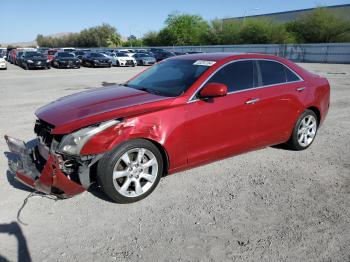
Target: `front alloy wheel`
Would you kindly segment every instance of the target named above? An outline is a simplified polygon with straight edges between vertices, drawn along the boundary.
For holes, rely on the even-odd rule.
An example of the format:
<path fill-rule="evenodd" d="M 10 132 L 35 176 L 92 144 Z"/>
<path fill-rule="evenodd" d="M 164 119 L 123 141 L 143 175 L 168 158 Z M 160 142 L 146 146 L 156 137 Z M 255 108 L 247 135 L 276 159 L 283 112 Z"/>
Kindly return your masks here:
<path fill-rule="evenodd" d="M 129 150 L 123 154 L 121 158 L 117 162 L 114 168 L 113 173 L 113 183 L 116 190 L 122 195 L 126 197 L 136 197 L 141 195 L 149 190 L 153 184 L 157 176 L 158 170 L 158 163 L 154 154 L 150 151 L 144 148 L 135 148 Z"/>
<path fill-rule="evenodd" d="M 152 192 L 157 185 L 163 172 L 163 163 L 161 154 L 156 146 L 152 143 L 146 140 L 140 139 L 135 139 L 127 142 L 119 146 L 102 158 L 98 165 L 98 181 L 103 190 L 110 198 L 119 203 L 131 203 L 143 199 Z"/>

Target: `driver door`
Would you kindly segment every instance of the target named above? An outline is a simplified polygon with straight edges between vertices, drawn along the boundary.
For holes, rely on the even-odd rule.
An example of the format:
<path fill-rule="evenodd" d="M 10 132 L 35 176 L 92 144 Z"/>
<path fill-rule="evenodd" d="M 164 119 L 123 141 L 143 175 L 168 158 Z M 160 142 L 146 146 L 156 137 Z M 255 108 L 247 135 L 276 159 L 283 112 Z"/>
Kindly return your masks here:
<path fill-rule="evenodd" d="M 255 147 L 251 142 L 252 138 L 252 129 L 259 116 L 257 107 L 253 101 L 257 92 L 254 88 L 257 84 L 257 74 L 255 61 L 245 60 L 232 62 L 226 65 L 211 77 L 208 82 L 224 83 L 228 88 L 228 94 L 223 97 L 214 98 L 207 100 L 202 100 L 198 97 L 188 103 L 186 108 L 187 114 L 187 140 L 188 160 L 190 166 L 223 158 L 227 156 L 242 153 Z"/>

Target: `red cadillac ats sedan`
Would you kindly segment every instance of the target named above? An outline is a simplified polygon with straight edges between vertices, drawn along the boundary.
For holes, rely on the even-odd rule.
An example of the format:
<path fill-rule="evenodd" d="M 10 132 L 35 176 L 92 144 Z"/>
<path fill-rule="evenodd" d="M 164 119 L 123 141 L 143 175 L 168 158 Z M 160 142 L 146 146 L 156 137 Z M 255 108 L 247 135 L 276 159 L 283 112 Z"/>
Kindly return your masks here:
<path fill-rule="evenodd" d="M 61 98 L 39 109 L 36 113 L 37 119 L 34 130 L 37 135 L 35 146 L 31 147 L 22 141 L 5 136 L 9 149 L 15 156 L 9 162 L 9 167 L 19 181 L 37 190 L 62 197 L 71 197 L 84 191 L 93 183 L 97 183 L 114 202 L 129 203 L 143 199 L 154 190 L 162 176 L 256 149 L 283 143 L 293 150 L 302 150 L 308 148 L 314 140 L 318 129 L 324 120 L 328 111 L 330 102 L 330 87 L 327 79 L 311 73 L 289 61 L 278 57 L 259 54 L 208 53 L 178 56 L 162 61 L 123 84 L 94 89 Z"/>

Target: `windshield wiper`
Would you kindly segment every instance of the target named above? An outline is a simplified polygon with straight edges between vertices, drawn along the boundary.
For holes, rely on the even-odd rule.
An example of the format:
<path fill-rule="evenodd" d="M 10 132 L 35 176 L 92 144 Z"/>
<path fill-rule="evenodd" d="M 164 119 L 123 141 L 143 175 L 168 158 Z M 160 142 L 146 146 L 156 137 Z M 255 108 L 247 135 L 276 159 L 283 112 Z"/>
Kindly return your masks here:
<path fill-rule="evenodd" d="M 144 91 L 148 93 L 149 93 L 162 96 L 169 96 L 164 93 L 160 91 L 148 88 L 142 87 L 138 87 L 130 85 L 126 83 L 125 83 L 121 85 L 132 88 L 139 90 Z"/>
<path fill-rule="evenodd" d="M 143 87 L 141 88 L 136 88 L 139 90 L 143 91 L 157 95 L 163 96 L 167 96 L 165 94 L 160 91 L 148 88 Z"/>

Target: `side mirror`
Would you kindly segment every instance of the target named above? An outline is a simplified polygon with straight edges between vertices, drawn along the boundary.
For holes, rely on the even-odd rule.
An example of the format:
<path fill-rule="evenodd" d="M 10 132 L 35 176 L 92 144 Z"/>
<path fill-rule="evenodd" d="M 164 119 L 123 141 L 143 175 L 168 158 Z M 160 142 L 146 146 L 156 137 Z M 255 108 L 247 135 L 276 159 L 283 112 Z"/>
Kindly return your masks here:
<path fill-rule="evenodd" d="M 208 83 L 203 87 L 199 93 L 199 97 L 202 98 L 210 98 L 226 96 L 227 94 L 227 87 L 225 84 L 219 83 Z"/>

